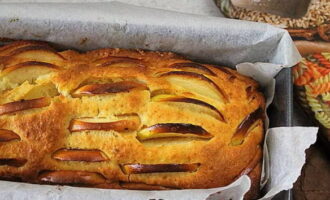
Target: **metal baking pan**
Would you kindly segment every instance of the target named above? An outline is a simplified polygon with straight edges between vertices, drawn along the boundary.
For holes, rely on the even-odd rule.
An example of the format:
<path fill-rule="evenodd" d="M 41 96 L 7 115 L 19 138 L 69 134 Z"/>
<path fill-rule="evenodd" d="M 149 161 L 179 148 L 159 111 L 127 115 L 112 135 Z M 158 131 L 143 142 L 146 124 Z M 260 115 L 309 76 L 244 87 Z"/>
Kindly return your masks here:
<path fill-rule="evenodd" d="M 286 126 L 286 127 L 294 125 L 293 120 L 294 105 L 293 100 L 293 89 L 291 69 L 289 68 L 283 68 L 276 77 L 276 83 L 274 99 L 267 111 L 270 119 L 270 127 L 281 127 Z M 274 197 L 273 200 L 293 200 L 292 190 L 286 190 L 288 191 L 283 191 Z"/>
<path fill-rule="evenodd" d="M 293 85 L 291 68 L 283 68 L 278 74 L 275 78 L 276 80 L 276 84 L 274 98 L 272 103 L 267 110 L 270 121 L 270 128 L 277 127 L 302 126 L 302 125 L 307 126 L 313 125 L 310 120 L 306 117 L 306 115 L 300 108 L 297 104 L 294 103 L 293 92 Z M 273 200 L 294 200 L 292 190 L 286 190 L 288 191 L 283 191 L 274 197 Z M 12 39 L 0 38 L 0 46 L 1 46 L 13 41 Z M 67 48 L 57 45 L 54 46 L 58 49 L 65 49 Z"/>
<path fill-rule="evenodd" d="M 270 119 L 270 127 L 291 126 L 313 126 L 312 120 L 309 120 L 307 116 L 294 100 L 293 88 L 292 73 L 290 68 L 284 68 L 276 77 L 276 86 L 274 99 L 271 105 L 268 110 L 268 112 Z M 280 193 L 273 198 L 273 200 L 293 200 L 294 196 L 292 190 L 288 190 Z"/>
<path fill-rule="evenodd" d="M 275 127 L 291 126 L 302 125 L 302 124 L 306 125 L 310 125 L 310 122 L 306 121 L 306 117 L 301 117 L 305 115 L 299 107 L 295 106 L 293 98 L 293 89 L 291 69 L 289 68 L 283 68 L 275 78 L 276 80 L 276 85 L 274 98 L 272 103 L 269 107 L 267 111 L 270 119 L 270 128 Z M 283 191 L 274 197 L 273 200 L 293 200 L 292 190 L 286 190 L 288 191 Z M 0 46 L 12 41 L 13 40 L 7 40 L 2 38 L 0 41 Z M 57 48 L 62 49 L 59 45 Z M 293 117 L 295 116 L 299 115 L 300 117 Z"/>

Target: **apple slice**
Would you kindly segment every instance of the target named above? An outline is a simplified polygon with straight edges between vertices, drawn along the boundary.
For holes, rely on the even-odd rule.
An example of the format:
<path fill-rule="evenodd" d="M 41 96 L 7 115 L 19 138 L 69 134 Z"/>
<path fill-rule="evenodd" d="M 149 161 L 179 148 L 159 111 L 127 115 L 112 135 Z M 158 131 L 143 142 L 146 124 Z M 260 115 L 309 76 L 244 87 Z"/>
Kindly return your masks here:
<path fill-rule="evenodd" d="M 126 164 L 122 165 L 122 169 L 125 174 L 133 174 L 152 173 L 158 173 L 177 172 L 196 172 L 200 165 L 200 163 L 193 163 L 191 164 Z"/>
<path fill-rule="evenodd" d="M 212 135 L 202 128 L 202 127 L 190 124 L 178 123 L 164 123 L 162 124 L 156 124 L 152 126 L 143 129 L 137 133 L 137 139 L 141 141 L 158 138 L 162 138 L 181 137 L 191 137 L 196 138 L 209 139 L 213 137 Z"/>
<path fill-rule="evenodd" d="M 37 46 L 35 45 L 42 46 L 49 46 L 46 42 L 36 41 L 17 41 L 13 42 L 4 46 L 0 47 L 0 56 L 6 56 L 10 55 L 11 52 L 17 49 L 28 46 Z"/>
<path fill-rule="evenodd" d="M 93 63 L 95 63 L 97 67 L 105 67 L 118 64 L 121 64 L 120 67 L 124 67 L 139 66 L 144 66 L 142 63 L 142 61 L 138 59 L 127 57 L 123 57 L 109 56 L 107 57 L 95 60 Z"/>
<path fill-rule="evenodd" d="M 20 158 L 0 158 L 0 166 L 3 165 L 5 165 L 15 167 L 20 167 L 24 165 L 26 165 L 24 164 L 28 161 L 26 159 Z"/>
<path fill-rule="evenodd" d="M 75 97 L 88 96 L 106 94 L 115 93 L 128 92 L 134 89 L 141 90 L 148 90 L 148 87 L 144 84 L 133 81 L 119 81 L 121 82 L 117 82 L 105 84 L 91 84 L 83 86 L 74 91 L 73 96 Z"/>
<path fill-rule="evenodd" d="M 33 61 L 27 61 L 22 63 L 21 63 L 8 67 L 5 68 L 2 72 L 3 75 L 7 75 L 10 72 L 23 68 L 42 68 L 42 69 L 46 68 L 52 70 L 52 71 L 60 69 L 59 67 L 53 64 L 43 62 Z M 35 70 L 37 69 L 32 69 Z"/>
<path fill-rule="evenodd" d="M 55 85 L 51 82 L 47 82 L 43 83 L 33 87 L 33 88 L 26 92 L 28 93 L 24 94 L 24 99 L 28 100 L 30 99 L 34 99 L 44 97 L 52 97 L 52 98 L 56 96 L 60 95 Z"/>
<path fill-rule="evenodd" d="M 170 188 L 158 185 L 151 185 L 143 183 L 129 182 L 121 182 L 119 183 L 121 187 L 125 189 L 138 190 L 168 190 L 173 188 Z"/>
<path fill-rule="evenodd" d="M 43 172 L 38 176 L 39 181 L 54 184 L 59 184 L 80 185 L 92 185 L 101 184 L 106 182 L 106 180 L 104 176 L 98 173 L 94 172 L 80 171 L 66 170 L 62 170 L 60 171 L 49 171 Z"/>
<path fill-rule="evenodd" d="M 217 69 L 218 70 L 219 70 L 228 75 L 228 76 L 227 80 L 231 82 L 233 82 L 237 77 L 235 74 L 225 67 L 219 66 L 214 66 L 213 64 L 213 67 Z"/>
<path fill-rule="evenodd" d="M 236 130 L 231 140 L 231 145 L 235 146 L 243 143 L 246 136 L 249 131 L 250 130 L 260 124 L 256 123 L 259 120 L 263 120 L 264 116 L 264 110 L 261 108 L 259 108 L 253 112 L 246 117 L 240 124 Z M 254 125 L 256 126 L 251 126 Z"/>
<path fill-rule="evenodd" d="M 57 151 L 51 156 L 54 158 L 54 159 L 62 161 L 76 161 L 95 162 L 99 162 L 108 160 L 104 154 L 99 150 L 92 150 L 72 149 L 61 149 Z"/>
<path fill-rule="evenodd" d="M 214 67 L 218 70 L 219 70 L 228 75 L 235 76 L 233 72 L 232 72 L 228 69 L 226 67 L 216 66 L 213 65 L 213 67 Z"/>
<path fill-rule="evenodd" d="M 19 140 L 21 139 L 19 135 L 18 135 L 12 131 L 3 129 L 0 129 L 0 142 L 7 142 L 15 140 Z"/>
<path fill-rule="evenodd" d="M 43 46 L 37 45 L 35 46 L 27 46 L 20 48 L 16 49 L 10 53 L 10 54 L 7 58 L 3 60 L 3 65 L 8 66 L 16 65 L 16 64 L 28 61 L 35 61 L 48 63 L 61 62 L 65 59 L 58 53 L 53 49 L 47 46 Z"/>
<path fill-rule="evenodd" d="M 167 81 L 173 85 L 173 87 L 179 87 L 187 91 L 203 96 L 207 98 L 210 98 L 220 102 L 224 103 L 228 102 L 226 94 L 219 88 L 217 84 L 215 84 L 212 80 L 201 74 L 199 74 L 192 72 L 176 71 L 172 71 L 159 75 L 162 77 L 166 78 Z"/>
<path fill-rule="evenodd" d="M 183 69 L 189 72 L 199 73 L 204 74 L 215 76 L 216 76 L 216 74 L 208 68 L 200 64 L 195 63 L 191 63 L 188 62 L 184 63 L 175 63 L 170 65 L 169 68 L 179 69 Z"/>
<path fill-rule="evenodd" d="M 50 46 L 42 45 L 31 45 L 29 46 L 25 46 L 14 50 L 7 56 L 10 56 L 18 58 L 32 58 L 30 59 L 41 58 L 54 60 L 59 60 L 57 59 L 63 60 L 64 58 L 52 48 Z M 47 56 L 49 56 L 49 58 L 44 58 Z"/>
<path fill-rule="evenodd" d="M 41 62 L 31 61 L 27 61 L 29 62 L 25 62 L 5 68 L 4 69 L 0 74 L 0 84 L 6 85 L 17 85 L 21 84 L 26 81 L 30 82 L 28 83 L 33 83 L 38 77 L 54 72 L 55 72 L 60 68 L 57 66 L 52 64 Z M 9 89 L 8 86 L 4 88 L 0 87 L 0 88 L 5 89 Z"/>
<path fill-rule="evenodd" d="M 224 122 L 225 122 L 224 116 L 222 114 L 218 109 L 211 105 L 207 103 L 196 99 L 188 98 L 181 96 L 174 95 L 170 94 L 158 94 L 160 95 L 153 96 L 151 99 L 151 101 L 158 102 L 180 102 L 193 104 L 198 105 L 209 108 L 210 109 L 214 111 L 218 114 L 218 119 Z"/>
<path fill-rule="evenodd" d="M 45 107 L 49 105 L 50 105 L 50 98 L 46 97 L 42 97 L 42 98 L 33 99 L 29 100 L 24 100 L 12 102 L 0 105 L 0 115 L 8 114 L 11 113 L 15 112 L 29 109 Z"/>
<path fill-rule="evenodd" d="M 3 92 L 2 95 L 3 99 L 0 99 L 0 105 L 5 103 L 17 101 L 24 99 L 24 100 L 28 100 L 40 98 L 45 97 L 52 97 L 52 98 L 60 95 L 55 85 L 51 82 L 46 81 L 41 83 L 35 84 L 31 84 L 27 82 L 25 82 L 21 85 L 20 86 L 13 89 L 9 89 Z"/>
<path fill-rule="evenodd" d="M 69 129 L 72 132 L 76 132 L 90 130 L 102 130 L 106 131 L 113 130 L 118 132 L 131 131 L 137 130 L 139 127 L 139 123 L 141 123 L 134 120 L 123 120 L 108 122 L 88 122 L 80 120 L 75 119 L 71 121 L 71 123 Z"/>

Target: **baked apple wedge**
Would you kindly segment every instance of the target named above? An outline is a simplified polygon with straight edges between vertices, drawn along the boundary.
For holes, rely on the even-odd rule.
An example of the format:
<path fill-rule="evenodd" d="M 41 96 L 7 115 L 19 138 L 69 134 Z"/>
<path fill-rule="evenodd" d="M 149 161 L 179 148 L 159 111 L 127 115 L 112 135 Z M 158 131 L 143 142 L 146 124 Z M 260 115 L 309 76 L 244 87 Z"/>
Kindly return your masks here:
<path fill-rule="evenodd" d="M 121 182 L 119 183 L 122 188 L 136 190 L 167 190 L 172 189 L 174 188 L 170 188 L 158 185 L 152 185 L 143 183 L 129 182 Z"/>
<path fill-rule="evenodd" d="M 0 142 L 7 142 L 15 140 L 19 140 L 21 139 L 19 135 L 18 135 L 12 131 L 3 129 L 0 129 Z"/>
<path fill-rule="evenodd" d="M 169 94 L 158 94 L 160 95 L 153 96 L 151 99 L 151 101 L 158 102 L 179 102 L 193 104 L 205 107 L 210 109 L 216 112 L 218 116 L 218 119 L 225 122 L 224 116 L 222 114 L 218 109 L 211 105 L 207 103 L 206 102 L 191 98 Z"/>
<path fill-rule="evenodd" d="M 79 185 L 92 185 L 101 184 L 106 182 L 106 179 L 101 174 L 93 172 L 81 171 L 65 170 L 61 170 L 63 171 L 50 171 L 41 173 L 38 177 L 39 181 L 53 184 L 60 184 Z"/>
<path fill-rule="evenodd" d="M 169 68 L 180 69 L 190 72 L 198 73 L 202 74 L 213 75 L 211 76 L 216 76 L 216 74 L 208 68 L 200 64 L 194 63 L 184 62 L 186 63 L 176 63 L 169 66 Z"/>
<path fill-rule="evenodd" d="M 207 98 L 210 98 L 216 101 L 224 103 L 228 102 L 226 94 L 219 88 L 217 84 L 215 84 L 212 80 L 201 74 L 196 73 L 192 72 L 176 71 L 172 71 L 159 75 L 162 77 L 166 78 L 167 81 L 173 85 L 173 87 L 178 87 L 187 91 L 194 93 L 194 94 L 203 96 Z"/>
<path fill-rule="evenodd" d="M 59 68 L 59 67 L 53 64 L 43 62 L 33 61 L 28 61 L 26 62 L 21 63 L 8 67 L 7 67 L 2 71 L 2 75 L 6 75 L 11 72 L 20 69 L 25 68 L 25 70 L 32 68 L 34 69 L 32 69 L 34 72 L 45 69 L 52 70 L 58 70 Z M 20 73 L 22 73 L 21 71 Z"/>
<path fill-rule="evenodd" d="M 234 134 L 231 140 L 231 145 L 239 145 L 243 143 L 246 136 L 248 132 L 257 126 L 258 126 L 258 124 L 257 122 L 264 119 L 264 112 L 262 108 L 259 108 L 253 112 L 246 117 L 239 125 Z"/>
<path fill-rule="evenodd" d="M 190 124 L 178 123 L 165 123 L 161 124 L 156 124 L 152 126 L 145 128 L 141 130 L 137 133 L 137 139 L 141 141 L 158 138 L 163 138 L 182 137 L 189 137 L 205 139 L 209 139 L 213 137 L 212 135 L 202 128 L 202 127 Z"/>
<path fill-rule="evenodd" d="M 148 90 L 148 87 L 144 84 L 133 81 L 121 81 L 119 82 L 110 83 L 104 84 L 91 84 L 83 86 L 74 91 L 72 95 L 75 97 L 87 96 L 98 95 L 115 93 L 128 92 L 132 90 Z"/>
<path fill-rule="evenodd" d="M 65 59 L 58 53 L 53 49 L 47 46 L 41 45 L 34 45 L 32 46 L 24 46 L 24 47 L 13 50 L 8 56 L 8 58 L 3 60 L 3 64 L 6 66 L 11 66 L 20 63 L 28 61 L 35 61 L 48 63 L 61 62 Z"/>
<path fill-rule="evenodd" d="M 191 164 L 126 164 L 122 165 L 122 169 L 125 174 L 133 174 L 152 173 L 157 173 L 176 172 L 196 172 L 200 165 L 199 163 L 193 163 Z"/>
<path fill-rule="evenodd" d="M 60 95 L 55 85 L 51 82 L 46 82 L 35 86 L 31 89 L 25 94 L 24 95 L 24 99 L 34 99 L 44 97 L 52 97 L 52 98 L 56 96 Z"/>
<path fill-rule="evenodd" d="M 12 102 L 0 105 L 0 115 L 8 114 L 11 113 L 15 112 L 29 109 L 45 107 L 49 105 L 50 105 L 50 98 L 46 97 L 42 97 L 42 98 L 33 99 L 29 100 L 24 100 Z"/>
<path fill-rule="evenodd" d="M 34 82 L 38 77 L 54 72 L 55 72 L 60 69 L 59 68 L 58 66 L 52 64 L 41 62 L 31 61 L 21 63 L 5 68 L 0 74 L 0 83 L 10 85 L 14 85 L 21 84 L 26 81 L 30 83 Z M 4 88 L 0 86 L 0 90 L 7 89 L 6 87 Z"/>
<path fill-rule="evenodd" d="M 130 131 L 132 131 L 138 129 L 139 127 L 140 122 L 136 120 L 123 120 L 107 122 L 89 122 L 85 120 L 87 119 L 75 119 L 71 121 L 71 123 L 69 129 L 71 132 L 75 132 L 91 130 L 102 130 L 107 131 L 111 130 L 119 132 Z"/>
<path fill-rule="evenodd" d="M 30 46 L 44 46 L 49 47 L 49 44 L 45 42 L 37 41 L 18 41 L 11 43 L 7 45 L 0 47 L 0 56 L 6 56 L 10 55 L 12 51 L 19 49 L 23 47 Z"/>
<path fill-rule="evenodd" d="M 14 167 L 20 167 L 24 165 L 26 165 L 24 164 L 28 161 L 26 159 L 20 158 L 0 158 L 0 166 L 4 165 Z"/>
<path fill-rule="evenodd" d="M 114 66 L 114 65 L 122 67 L 142 66 L 143 66 L 142 61 L 138 59 L 127 57 L 122 57 L 110 56 L 108 57 L 102 58 L 94 61 L 93 63 L 98 67 L 103 67 Z"/>
<path fill-rule="evenodd" d="M 99 150 L 92 150 L 72 149 L 61 149 L 57 151 L 51 156 L 54 158 L 54 159 L 62 161 L 76 161 L 95 162 L 99 162 L 108 160 L 106 156 Z"/>

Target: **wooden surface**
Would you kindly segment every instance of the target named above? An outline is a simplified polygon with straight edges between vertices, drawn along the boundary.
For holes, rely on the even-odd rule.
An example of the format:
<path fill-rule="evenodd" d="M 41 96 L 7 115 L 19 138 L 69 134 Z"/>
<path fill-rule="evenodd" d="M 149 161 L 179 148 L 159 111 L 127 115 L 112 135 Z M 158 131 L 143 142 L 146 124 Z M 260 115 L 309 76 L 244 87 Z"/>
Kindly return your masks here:
<path fill-rule="evenodd" d="M 294 200 L 330 200 L 330 152 L 327 151 L 323 144 L 317 142 L 306 152 L 307 156 L 307 160 L 300 177 L 294 185 L 293 194 Z"/>

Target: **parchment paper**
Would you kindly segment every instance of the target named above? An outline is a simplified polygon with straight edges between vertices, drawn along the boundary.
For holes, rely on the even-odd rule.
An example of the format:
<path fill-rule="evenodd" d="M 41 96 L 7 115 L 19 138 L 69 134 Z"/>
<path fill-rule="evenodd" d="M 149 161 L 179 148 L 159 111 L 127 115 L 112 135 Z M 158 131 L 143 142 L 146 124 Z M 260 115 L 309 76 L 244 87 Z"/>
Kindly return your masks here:
<path fill-rule="evenodd" d="M 291 66 L 298 62 L 300 57 L 288 33 L 284 30 L 265 24 L 213 17 L 186 14 L 134 6 L 112 2 L 106 3 L 59 4 L 54 3 L 24 4 L 1 4 L 0 13 L 0 37 L 6 37 L 28 39 L 37 39 L 50 41 L 70 47 L 86 50 L 105 47 L 140 48 L 153 50 L 172 51 L 186 55 L 205 62 L 212 62 L 221 63 L 232 66 L 242 62 L 261 62 L 278 64 L 284 66 Z"/>
<path fill-rule="evenodd" d="M 0 0 L 0 2 L 12 3 L 17 2 L 21 3 L 36 2 L 52 2 L 73 3 L 96 2 L 107 2 L 116 1 L 133 5 L 147 7 L 151 8 L 155 8 L 173 11 L 192 14 L 204 15 L 209 16 L 224 17 L 224 16 L 219 9 L 215 4 L 213 0 Z"/>
<path fill-rule="evenodd" d="M 299 61 L 300 57 L 287 32 L 269 25 L 263 24 L 211 17 L 185 14 L 133 6 L 114 2 L 110 3 L 58 4 L 0 4 L 0 37 L 44 40 L 57 43 L 67 48 L 74 48 L 82 50 L 87 50 L 104 47 L 137 48 L 166 51 L 172 51 L 183 54 L 197 60 L 210 63 L 225 64 L 233 67 L 240 63 L 237 67 L 240 72 L 251 76 L 257 80 L 266 88 L 267 103 L 271 102 L 274 91 L 274 77 L 282 67 L 290 67 Z M 250 186 L 250 181 L 247 176 L 243 176 L 228 187 L 203 190 L 140 191 L 128 190 L 109 190 L 82 188 L 76 188 L 65 186 L 46 186 L 0 181 L 0 199 L 80 199 L 167 199 L 191 199 L 195 200 L 204 199 L 241 199 Z M 265 141 L 269 150 L 264 152 L 265 157 L 263 182 L 268 192 L 263 199 L 268 199 L 282 190 L 289 189 L 300 174 L 301 168 L 305 160 L 304 150 L 315 142 L 317 128 L 293 127 L 269 128 Z"/>

